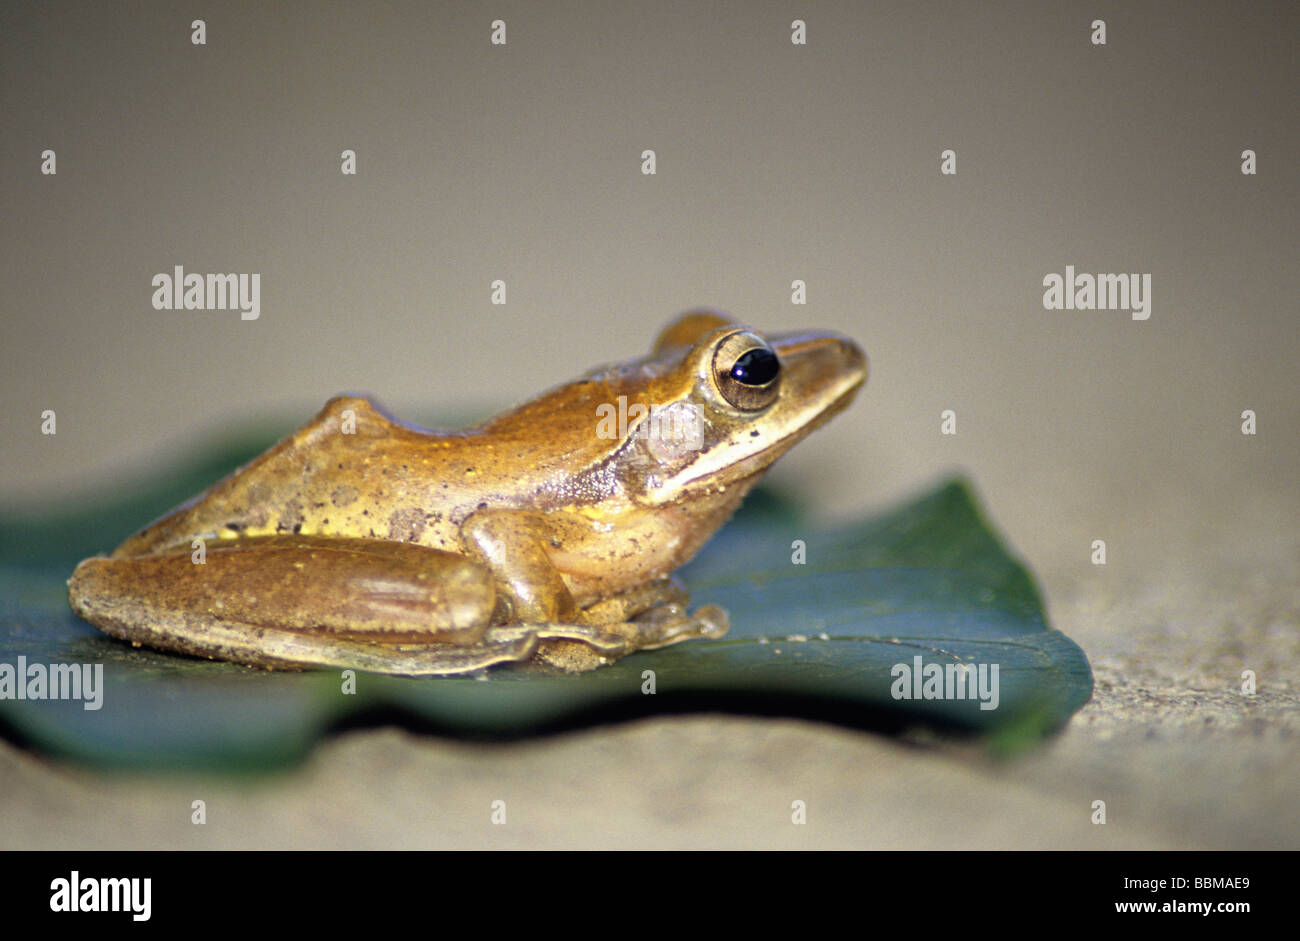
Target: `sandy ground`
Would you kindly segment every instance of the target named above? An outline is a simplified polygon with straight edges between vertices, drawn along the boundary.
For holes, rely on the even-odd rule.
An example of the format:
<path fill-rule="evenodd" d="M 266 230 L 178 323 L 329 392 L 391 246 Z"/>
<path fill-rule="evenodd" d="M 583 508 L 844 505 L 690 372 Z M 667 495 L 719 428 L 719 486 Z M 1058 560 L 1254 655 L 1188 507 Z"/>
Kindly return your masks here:
<path fill-rule="evenodd" d="M 303 768 L 251 783 L 211 777 L 107 775 L 59 765 L 6 744 L 0 747 L 0 841 L 6 848 L 423 848 L 488 847 L 566 848 L 729 847 L 788 848 L 1300 848 L 1300 708 L 1295 671 L 1300 603 L 1300 548 L 1274 493 L 1225 507 L 1217 516 L 1180 512 L 1177 495 L 1145 508 L 1181 529 L 1179 549 L 1169 551 L 1170 526 L 1152 527 L 1117 503 L 1111 524 L 1151 561 L 1142 566 L 1081 567 L 1064 545 L 1039 566 L 1054 622 L 1083 645 L 1096 670 L 1096 695 L 1059 736 L 1028 754 L 1000 761 L 973 744 L 894 738 L 807 722 L 706 715 L 652 719 L 506 745 L 467 744 L 386 728 L 348 732 L 326 741 Z M 1257 694 L 1242 695 L 1239 674 L 1247 668 L 1257 673 Z M 191 824 L 191 802 L 206 801 L 207 824 Z M 505 800 L 505 825 L 491 823 L 492 803 Z M 794 801 L 805 801 L 807 824 L 792 824 Z M 1092 823 L 1094 800 L 1106 802 L 1106 824 Z"/>

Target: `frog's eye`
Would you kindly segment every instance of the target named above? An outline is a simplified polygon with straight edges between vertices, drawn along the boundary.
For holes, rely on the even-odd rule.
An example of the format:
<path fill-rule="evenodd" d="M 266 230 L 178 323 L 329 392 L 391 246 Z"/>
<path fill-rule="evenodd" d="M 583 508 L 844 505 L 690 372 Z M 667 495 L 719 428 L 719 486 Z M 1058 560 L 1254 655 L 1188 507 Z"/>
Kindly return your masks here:
<path fill-rule="evenodd" d="M 777 356 L 764 340 L 754 333 L 745 331 L 731 334 L 722 339 L 716 348 L 713 360 L 714 380 L 724 399 L 734 407 L 743 411 L 758 411 L 770 405 L 778 396 L 781 365 Z"/>

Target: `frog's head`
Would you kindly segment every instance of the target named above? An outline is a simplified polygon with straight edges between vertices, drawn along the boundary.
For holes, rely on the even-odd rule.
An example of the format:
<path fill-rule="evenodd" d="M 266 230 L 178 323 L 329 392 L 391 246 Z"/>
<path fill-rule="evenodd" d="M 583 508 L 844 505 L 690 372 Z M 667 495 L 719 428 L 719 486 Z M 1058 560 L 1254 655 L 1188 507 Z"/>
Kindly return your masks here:
<path fill-rule="evenodd" d="M 641 402 L 648 407 L 627 424 L 630 433 L 617 455 L 617 473 L 627 491 L 641 504 L 660 505 L 737 488 L 742 496 L 775 459 L 850 404 L 867 377 L 866 355 L 852 339 L 830 331 L 803 331 L 765 335 L 715 311 L 697 310 L 680 316 L 661 332 L 650 355 L 619 368 L 627 402 Z"/>

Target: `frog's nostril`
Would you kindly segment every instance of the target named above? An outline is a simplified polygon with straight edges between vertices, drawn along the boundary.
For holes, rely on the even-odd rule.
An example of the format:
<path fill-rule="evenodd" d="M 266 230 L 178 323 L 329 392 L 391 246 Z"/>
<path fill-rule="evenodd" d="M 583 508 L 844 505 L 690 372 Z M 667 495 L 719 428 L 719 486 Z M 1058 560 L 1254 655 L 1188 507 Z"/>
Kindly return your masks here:
<path fill-rule="evenodd" d="M 842 342 L 842 353 L 848 366 L 856 371 L 865 372 L 867 365 L 867 359 L 863 350 L 853 340 L 846 340 Z"/>

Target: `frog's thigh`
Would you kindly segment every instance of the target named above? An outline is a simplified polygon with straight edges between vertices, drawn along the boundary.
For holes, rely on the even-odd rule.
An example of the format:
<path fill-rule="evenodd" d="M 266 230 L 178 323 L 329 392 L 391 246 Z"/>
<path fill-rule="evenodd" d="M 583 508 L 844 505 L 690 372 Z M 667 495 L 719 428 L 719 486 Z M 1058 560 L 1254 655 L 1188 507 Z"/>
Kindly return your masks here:
<path fill-rule="evenodd" d="M 315 637 L 337 654 L 353 647 L 430 644 L 466 647 L 480 643 L 496 602 L 491 573 L 473 560 L 431 548 L 387 541 L 318 537 L 278 536 L 212 542 L 207 545 L 205 563 L 195 563 L 190 552 L 120 559 L 94 558 L 81 563 L 68 584 L 71 607 L 81 616 L 112 635 L 156 646 L 250 662 L 292 659 L 277 655 L 291 648 L 300 652 Z M 302 662 L 335 663 L 329 657 Z M 232 657 L 232 645 L 242 648 Z"/>

